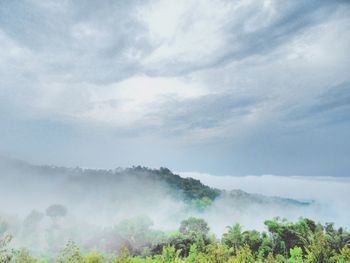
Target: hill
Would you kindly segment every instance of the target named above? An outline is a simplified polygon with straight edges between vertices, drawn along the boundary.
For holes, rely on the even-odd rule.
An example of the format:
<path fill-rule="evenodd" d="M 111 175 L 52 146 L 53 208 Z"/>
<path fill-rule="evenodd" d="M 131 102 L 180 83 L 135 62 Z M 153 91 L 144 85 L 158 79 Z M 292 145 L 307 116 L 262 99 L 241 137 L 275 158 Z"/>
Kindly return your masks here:
<path fill-rule="evenodd" d="M 38 177 L 36 180 L 54 180 L 58 179 L 66 181 L 67 185 L 75 185 L 77 189 L 82 188 L 93 192 L 99 189 L 105 191 L 108 189 L 113 192 L 113 186 L 117 189 L 126 182 L 130 183 L 127 187 L 134 188 L 139 188 L 140 182 L 143 182 L 145 187 L 157 187 L 161 186 L 166 189 L 166 193 L 169 197 L 182 200 L 187 203 L 193 204 L 201 209 L 208 206 L 215 200 L 219 198 L 224 198 L 230 201 L 233 207 L 242 207 L 255 204 L 260 205 L 274 205 L 303 207 L 311 205 L 311 203 L 288 198 L 276 197 L 271 197 L 258 194 L 248 193 L 238 189 L 233 189 L 230 191 L 226 191 L 210 187 L 191 177 L 185 178 L 173 173 L 167 168 L 162 167 L 158 169 L 154 169 L 138 166 L 134 166 L 130 168 L 118 168 L 113 170 L 97 169 L 70 168 L 64 167 L 43 165 L 45 166 L 32 165 L 23 161 L 1 157 L 0 160 L 0 168 L 7 171 L 8 173 L 25 174 L 29 177 L 33 176 Z"/>

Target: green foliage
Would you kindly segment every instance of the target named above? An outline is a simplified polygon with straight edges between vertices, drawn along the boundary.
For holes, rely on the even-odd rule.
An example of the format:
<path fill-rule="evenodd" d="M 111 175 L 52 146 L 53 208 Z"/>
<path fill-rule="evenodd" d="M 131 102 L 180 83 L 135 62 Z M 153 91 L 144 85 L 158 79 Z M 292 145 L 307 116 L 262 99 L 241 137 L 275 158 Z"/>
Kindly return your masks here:
<path fill-rule="evenodd" d="M 31 256 L 29 251 L 25 249 L 21 249 L 21 250 L 13 252 L 13 254 L 14 254 L 11 262 L 16 263 L 39 263 L 39 260 Z"/>
<path fill-rule="evenodd" d="M 202 202 L 201 206 L 202 205 L 208 204 L 208 199 L 212 201 L 220 195 L 221 191 L 217 189 L 212 188 L 203 184 L 198 180 L 191 178 L 183 178 L 178 175 L 172 173 L 168 168 L 151 169 L 145 167 L 137 166 L 132 168 L 126 169 L 122 175 L 133 176 L 145 176 L 156 181 L 162 181 L 169 185 L 172 190 L 175 190 L 171 193 L 176 196 L 180 195 L 183 199 L 191 204 L 193 199 L 195 203 L 198 202 Z"/>
<path fill-rule="evenodd" d="M 177 249 L 173 246 L 169 246 L 169 245 L 165 247 L 164 246 L 162 257 L 164 263 L 180 262 L 180 260 L 179 256 L 181 252 L 181 250 L 175 250 Z"/>
<path fill-rule="evenodd" d="M 255 260 L 251 250 L 249 246 L 250 245 L 245 244 L 245 245 L 238 249 L 236 257 L 232 260 L 232 263 L 255 263 Z"/>
<path fill-rule="evenodd" d="M 334 262 L 333 258 L 334 254 L 334 250 L 332 249 L 325 236 L 323 232 L 319 232 L 315 238 L 315 242 L 311 243 L 306 249 L 307 254 L 305 262 L 308 263 L 330 263 Z"/>
<path fill-rule="evenodd" d="M 262 236 L 262 241 L 260 246 L 256 252 L 257 254 L 257 258 L 261 260 L 265 259 L 266 257 L 274 255 L 273 254 L 272 243 L 270 239 L 267 235 L 266 233 L 262 233 L 261 238 Z"/>
<path fill-rule="evenodd" d="M 338 263 L 350 263 L 350 248 L 346 246 L 341 249 L 340 254 L 336 255 L 334 258 L 334 260 Z"/>
<path fill-rule="evenodd" d="M 203 254 L 198 251 L 197 246 L 196 244 L 192 244 L 190 248 L 190 250 L 189 254 L 186 258 L 186 263 L 194 263 L 203 261 Z"/>
<path fill-rule="evenodd" d="M 182 221 L 179 230 L 182 234 L 190 236 L 202 237 L 206 237 L 208 235 L 209 229 L 208 225 L 204 220 L 200 218 L 191 217 L 187 219 Z"/>
<path fill-rule="evenodd" d="M 224 244 L 233 249 L 233 252 L 235 255 L 240 248 L 243 243 L 242 228 L 240 224 L 237 223 L 232 226 L 227 226 L 228 232 L 223 234 L 222 240 Z"/>
<path fill-rule="evenodd" d="M 274 254 L 281 254 L 285 256 L 285 257 L 289 257 L 289 253 L 290 249 L 296 246 L 301 247 L 305 247 L 312 242 L 314 234 L 316 230 L 314 222 L 308 219 L 301 219 L 297 222 L 293 223 L 277 218 L 265 221 L 265 225 L 266 225 L 271 236 L 272 245 L 272 249 Z"/>
<path fill-rule="evenodd" d="M 191 217 L 181 222 L 180 231 L 169 236 L 156 245 L 152 240 L 156 236 L 150 235 L 152 222 L 146 218 L 138 218 L 124 221 L 116 226 L 117 233 L 127 239 L 134 240 L 128 242 L 119 252 L 117 256 L 91 252 L 86 254 L 82 252 L 76 243 L 69 241 L 63 249 L 57 259 L 47 262 L 66 263 L 189 263 L 350 263 L 350 247 L 347 241 L 348 232 L 342 228 L 336 229 L 333 224 L 320 225 L 309 219 L 301 219 L 294 223 L 278 219 L 269 220 L 265 222 L 269 232 L 263 233 L 253 230 L 242 231 L 241 225 L 235 224 L 229 227 L 227 232 L 223 234 L 221 240 L 217 240 L 214 236 L 209 236 L 209 227 L 203 219 Z M 10 247 L 11 236 L 5 234 L 8 228 L 0 235 L 0 263 L 33 263 L 46 262 L 36 258 L 26 249 L 17 250 Z M 147 255 L 136 255 L 134 246 L 139 247 L 141 243 L 148 251 Z M 294 243 L 302 245 L 289 248 Z"/>
<path fill-rule="evenodd" d="M 182 221 L 180 225 L 179 232 L 174 234 L 169 238 L 168 243 L 176 248 L 176 249 L 181 251 L 181 256 L 186 256 L 189 254 L 191 247 L 195 242 L 197 248 L 200 252 L 204 251 L 206 245 L 210 243 L 209 236 L 208 238 L 209 229 L 208 224 L 204 220 L 200 218 L 191 217 Z"/>
<path fill-rule="evenodd" d="M 106 262 L 103 257 L 103 256 L 98 253 L 94 252 L 89 254 L 84 258 L 84 263 L 101 263 Z"/>
<path fill-rule="evenodd" d="M 129 251 L 127 247 L 123 247 L 120 252 L 120 255 L 116 257 L 115 258 L 113 262 L 116 263 L 131 263 L 132 261 L 132 257 L 130 257 L 130 255 Z"/>
<path fill-rule="evenodd" d="M 340 252 L 342 248 L 346 246 L 350 246 L 350 233 L 346 231 L 342 228 L 336 229 L 335 228 L 333 223 L 326 223 L 324 228 L 325 230 L 325 236 L 330 245 L 336 252 Z"/>
<path fill-rule="evenodd" d="M 58 260 L 59 263 L 83 263 L 84 261 L 83 257 L 78 246 L 72 241 L 69 241 L 66 245 L 62 251 L 60 256 Z"/>
<path fill-rule="evenodd" d="M 259 252 L 259 248 L 261 247 L 263 242 L 263 238 L 259 232 L 255 230 L 250 230 L 252 231 L 244 231 L 242 234 L 242 239 L 243 243 L 248 244 L 249 246 L 252 250 L 254 254 L 254 256 L 257 256 Z"/>
<path fill-rule="evenodd" d="M 298 247 L 294 247 L 293 249 L 290 249 L 290 254 L 291 256 L 289 260 L 290 263 L 301 263 L 305 262 L 303 260 L 302 253 L 302 249 Z"/>
<path fill-rule="evenodd" d="M 123 240 L 122 246 L 127 247 L 129 251 L 132 255 L 147 255 L 150 253 L 146 251 L 152 249 L 157 249 L 156 245 L 160 243 L 165 238 L 162 232 L 151 229 L 153 222 L 147 217 L 142 217 L 138 217 L 121 221 L 118 225 L 115 226 L 115 233 Z M 161 248 L 160 250 L 159 247 L 157 252 L 161 252 Z"/>
<path fill-rule="evenodd" d="M 197 210 L 201 212 L 203 211 L 211 205 L 213 201 L 209 198 L 207 197 L 203 197 L 199 199 L 193 199 L 192 202 L 192 206 Z"/>
<path fill-rule="evenodd" d="M 176 249 L 181 251 L 181 256 L 185 256 L 188 255 L 189 252 L 192 244 L 196 242 L 196 240 L 194 237 L 188 236 L 185 235 L 179 232 L 175 233 L 169 237 L 168 243 L 176 248 Z"/>
<path fill-rule="evenodd" d="M 205 250 L 205 254 L 202 255 L 202 258 L 206 258 L 209 262 L 228 262 L 229 259 L 232 252 L 232 250 L 225 245 L 218 243 L 212 243 L 208 245 L 207 245 Z M 202 262 L 204 261 L 200 261 L 198 262 Z"/>

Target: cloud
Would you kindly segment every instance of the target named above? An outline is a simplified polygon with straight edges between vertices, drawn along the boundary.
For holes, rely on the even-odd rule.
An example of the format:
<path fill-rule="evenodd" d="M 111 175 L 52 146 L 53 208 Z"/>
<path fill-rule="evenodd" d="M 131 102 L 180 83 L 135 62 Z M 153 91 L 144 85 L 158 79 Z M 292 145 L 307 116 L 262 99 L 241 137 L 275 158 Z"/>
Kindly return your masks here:
<path fill-rule="evenodd" d="M 149 77 L 143 75 L 130 78 L 107 87 L 103 87 L 103 90 L 96 88 L 91 90 L 89 98 L 89 109 L 75 116 L 78 119 L 83 119 L 92 122 L 100 122 L 110 124 L 121 128 L 154 125 L 158 125 L 162 120 L 151 114 L 159 111 L 163 103 L 167 103 L 170 98 L 180 101 L 200 97 L 209 92 L 198 85 L 184 82 L 180 79 L 175 78 Z"/>
<path fill-rule="evenodd" d="M 217 66 L 257 55 L 268 53 L 288 42 L 300 32 L 305 29 L 322 23 L 330 17 L 329 9 L 336 12 L 340 5 L 336 3 L 332 3 L 325 1 L 310 1 L 306 3 L 295 2 L 286 4 L 282 4 L 277 1 L 238 1 L 234 2 L 224 1 L 179 1 L 175 3 L 170 1 L 156 1 L 141 10 L 146 14 L 141 17 L 149 32 L 150 43 L 155 46 L 150 55 L 146 56 L 143 63 L 150 74 L 185 74 L 189 72 Z M 191 11 L 196 8 L 195 14 Z"/>
<path fill-rule="evenodd" d="M 217 158 L 219 163 L 229 155 L 247 156 L 243 163 L 250 163 L 248 151 L 273 158 L 275 148 L 292 149 L 296 144 L 310 161 L 326 140 L 314 133 L 321 132 L 328 138 L 327 148 L 335 147 L 329 138 L 346 135 L 348 119 L 346 100 L 347 91 L 339 86 L 350 81 L 348 70 L 350 66 L 349 51 L 350 5 L 345 1 L 294 1 L 286 4 L 278 1 L 163 1 L 100 1 L 87 0 L 80 3 L 69 1 L 28 1 L 7 1 L 0 6 L 0 114 L 8 141 L 4 151 L 24 139 L 12 130 L 30 130 L 37 125 L 51 124 L 41 129 L 54 133 L 53 127 L 63 127 L 81 134 L 81 138 L 88 130 L 92 138 L 85 143 L 99 140 L 101 134 L 108 134 L 111 141 L 133 138 L 136 144 L 152 150 L 155 143 L 167 141 L 159 149 L 167 152 L 169 145 L 183 147 L 183 151 L 192 156 L 194 152 L 206 160 L 204 149 L 210 148 L 221 154 Z M 70 141 L 76 138 L 70 132 L 55 140 Z M 314 137 L 314 154 L 303 145 Z M 34 133 L 27 138 L 33 141 L 40 141 L 39 133 Z M 25 146 L 12 147 L 15 154 L 25 151 Z M 267 150 L 258 148 L 265 144 L 274 145 Z M 339 153 L 335 163 L 341 158 Z"/>
<path fill-rule="evenodd" d="M 323 126 L 328 124 L 332 124 L 348 122 L 350 117 L 348 113 L 350 105 L 350 82 L 344 82 L 329 89 L 319 96 L 314 99 L 313 103 L 310 103 L 310 105 L 305 105 L 297 107 L 290 111 L 286 118 L 291 122 L 296 122 L 299 120 L 305 120 L 317 124 L 318 127 Z"/>
<path fill-rule="evenodd" d="M 144 21 L 149 33 L 149 39 L 151 44 L 155 47 L 142 63 L 148 72 L 158 74 L 174 74 L 186 72 L 193 67 L 199 67 L 203 64 L 211 62 L 214 53 L 220 49 L 225 47 L 225 40 L 224 31 L 222 27 L 230 13 L 231 6 L 227 3 L 218 1 L 217 2 L 203 1 L 179 1 L 175 2 L 167 1 L 155 1 L 140 11 L 142 21 Z M 191 12 L 195 7 L 196 13 Z"/>

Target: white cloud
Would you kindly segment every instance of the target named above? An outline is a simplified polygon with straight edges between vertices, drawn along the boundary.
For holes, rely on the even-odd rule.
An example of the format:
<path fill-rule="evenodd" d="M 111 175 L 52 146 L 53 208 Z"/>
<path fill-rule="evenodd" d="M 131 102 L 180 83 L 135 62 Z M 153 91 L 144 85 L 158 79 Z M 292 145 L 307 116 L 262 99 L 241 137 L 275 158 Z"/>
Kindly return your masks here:
<path fill-rule="evenodd" d="M 157 113 L 162 110 L 162 105 L 169 100 L 182 101 L 180 100 L 201 97 L 209 92 L 196 84 L 185 82 L 179 78 L 148 77 L 143 75 L 139 75 L 105 87 L 98 87 L 91 89 L 89 97 L 89 110 L 83 112 L 75 117 L 94 122 L 107 123 L 119 127 L 124 127 L 148 125 L 157 125 L 162 123 L 163 119 L 155 119 L 149 116 L 151 114 L 157 117 Z"/>
<path fill-rule="evenodd" d="M 220 49 L 224 48 L 226 40 L 225 34 L 223 26 L 226 22 L 232 8 L 228 2 L 219 1 L 161 1 L 150 3 L 152 4 L 140 10 L 141 18 L 149 31 L 151 43 L 156 46 L 152 53 L 144 59 L 143 64 L 147 67 L 153 67 L 160 71 L 167 71 L 168 69 L 161 70 L 160 66 L 165 62 L 172 64 L 183 63 L 198 63 L 202 64 L 211 60 L 212 56 L 216 56 L 214 52 L 221 53 Z"/>

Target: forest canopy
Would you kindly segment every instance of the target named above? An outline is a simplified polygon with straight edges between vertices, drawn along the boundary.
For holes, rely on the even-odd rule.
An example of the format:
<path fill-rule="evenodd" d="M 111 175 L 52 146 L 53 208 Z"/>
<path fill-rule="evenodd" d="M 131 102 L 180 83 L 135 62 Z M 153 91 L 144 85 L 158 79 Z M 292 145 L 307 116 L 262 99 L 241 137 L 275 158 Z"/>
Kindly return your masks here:
<path fill-rule="evenodd" d="M 17 248 L 11 244 L 12 237 L 7 228 L 6 222 L 0 222 L 0 262 L 6 263 L 15 262 L 24 262 L 28 263 L 41 262 L 58 262 L 97 263 L 101 262 L 138 263 L 146 262 L 167 263 L 203 262 L 214 263 L 238 262 L 245 263 L 289 263 L 350 263 L 350 233 L 341 227 L 337 229 L 331 222 L 323 225 L 307 218 L 301 218 L 296 222 L 290 222 L 285 219 L 276 218 L 265 221 L 266 231 L 261 232 L 254 230 L 243 230 L 241 225 L 237 223 L 227 227 L 227 230 L 220 238 L 211 233 L 207 222 L 200 218 L 191 217 L 181 222 L 178 231 L 167 233 L 151 228 L 152 222 L 146 218 L 135 218 L 122 222 L 115 227 L 111 236 L 112 242 L 103 244 L 111 247 L 109 253 L 104 253 L 79 247 L 75 242 L 69 240 L 56 256 L 49 251 L 44 255 L 36 255 L 24 248 Z M 116 247 L 118 236 L 122 242 Z M 95 244 L 97 249 L 99 244 Z"/>

